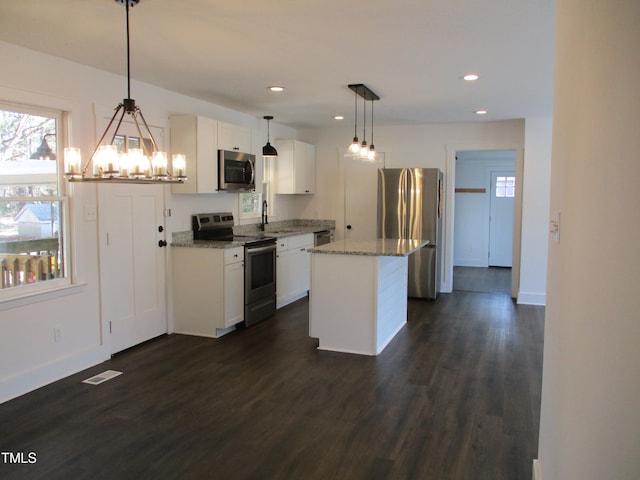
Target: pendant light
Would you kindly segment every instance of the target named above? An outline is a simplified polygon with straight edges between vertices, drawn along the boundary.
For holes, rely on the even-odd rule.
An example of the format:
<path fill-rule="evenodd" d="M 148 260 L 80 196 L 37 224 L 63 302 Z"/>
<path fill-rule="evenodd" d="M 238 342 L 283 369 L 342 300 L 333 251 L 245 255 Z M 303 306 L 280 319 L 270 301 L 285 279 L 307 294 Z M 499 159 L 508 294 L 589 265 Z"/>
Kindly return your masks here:
<path fill-rule="evenodd" d="M 360 145 L 359 140 L 357 134 L 357 111 L 358 91 L 354 89 L 355 108 L 354 123 L 354 136 L 352 142 L 349 146 L 345 155 L 347 157 L 354 157 L 359 155 L 360 149 Z"/>
<path fill-rule="evenodd" d="M 173 154 L 171 170 L 168 165 L 166 152 L 157 151 L 157 144 L 140 109 L 131 97 L 129 14 L 129 8 L 137 5 L 141 0 L 114 0 L 125 7 L 126 16 L 127 78 L 127 96 L 117 107 L 105 130 L 86 163 L 82 165 L 80 149 L 71 147 L 65 149 L 65 176 L 72 182 L 88 181 L 93 182 L 132 183 L 183 183 L 186 179 L 186 160 L 184 154 Z M 124 153 L 119 153 L 114 141 L 126 114 L 135 126 L 143 149 L 127 148 Z M 120 115 L 113 132 L 109 144 L 103 144 L 119 113 Z M 153 148 L 150 152 L 144 139 L 149 139 Z M 89 172 L 89 165 L 93 163 L 93 171 Z M 145 128 L 144 135 L 139 120 Z"/>
<path fill-rule="evenodd" d="M 373 140 L 373 121 L 374 115 L 373 111 L 374 105 L 374 101 L 372 98 L 371 101 L 371 144 L 369 147 L 368 156 L 368 160 L 372 161 L 373 163 L 376 159 L 376 155 L 375 148 Z"/>
<path fill-rule="evenodd" d="M 366 99 L 367 98 L 363 97 L 363 140 L 360 147 L 359 154 L 359 159 L 364 159 L 368 158 L 368 151 L 369 151 L 366 140 Z"/>
<path fill-rule="evenodd" d="M 30 156 L 30 159 L 43 160 L 56 160 L 56 154 L 51 148 L 45 138 L 51 136 L 55 138 L 56 134 L 50 133 L 43 135 L 41 143 L 37 150 Z"/>
<path fill-rule="evenodd" d="M 262 156 L 268 158 L 278 157 L 278 153 L 275 147 L 270 144 L 270 137 L 269 122 L 275 117 L 271 116 L 265 116 L 263 117 L 267 122 L 267 143 L 263 146 L 262 151 Z"/>
<path fill-rule="evenodd" d="M 370 89 L 365 84 L 349 84 L 348 87 L 355 92 L 356 98 L 356 120 L 355 124 L 356 128 L 356 134 L 353 139 L 353 142 L 345 156 L 347 157 L 358 158 L 367 161 L 375 161 L 376 157 L 375 148 L 373 144 L 373 102 L 380 99 L 378 95 Z M 363 120 L 364 118 L 363 135 L 363 139 L 362 144 L 358 143 L 357 130 L 357 97 L 359 96 L 363 98 L 364 111 Z M 367 146 L 366 137 L 366 101 L 372 101 L 371 112 L 371 146 Z"/>

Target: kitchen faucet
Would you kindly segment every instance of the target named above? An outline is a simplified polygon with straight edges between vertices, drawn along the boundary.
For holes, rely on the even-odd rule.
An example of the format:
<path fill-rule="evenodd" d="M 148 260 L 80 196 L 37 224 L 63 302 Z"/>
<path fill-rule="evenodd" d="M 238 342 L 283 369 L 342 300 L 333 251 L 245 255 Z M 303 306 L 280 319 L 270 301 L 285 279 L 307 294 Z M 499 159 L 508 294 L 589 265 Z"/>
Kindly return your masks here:
<path fill-rule="evenodd" d="M 265 229 L 265 225 L 268 224 L 267 205 L 267 201 L 263 199 L 262 205 L 261 222 L 259 228 L 262 231 L 266 230 Z"/>

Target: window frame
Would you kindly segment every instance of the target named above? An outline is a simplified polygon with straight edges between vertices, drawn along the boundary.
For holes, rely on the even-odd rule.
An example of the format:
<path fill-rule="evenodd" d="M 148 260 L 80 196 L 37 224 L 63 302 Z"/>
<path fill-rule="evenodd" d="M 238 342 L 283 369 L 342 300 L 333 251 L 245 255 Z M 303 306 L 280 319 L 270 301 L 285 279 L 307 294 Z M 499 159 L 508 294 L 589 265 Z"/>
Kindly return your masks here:
<path fill-rule="evenodd" d="M 0 289 L 0 304 L 13 305 L 13 301 L 31 297 L 37 295 L 45 294 L 68 288 L 73 285 L 70 243 L 70 200 L 68 195 L 67 184 L 64 179 L 63 152 L 67 142 L 66 134 L 69 130 L 70 115 L 66 112 L 57 109 L 25 104 L 19 104 L 0 100 L 0 109 L 23 114 L 46 117 L 55 119 L 56 129 L 55 133 L 56 139 L 56 173 L 57 195 L 3 197 L 3 201 L 34 202 L 59 202 L 58 223 L 58 229 L 59 235 L 62 277 Z"/>

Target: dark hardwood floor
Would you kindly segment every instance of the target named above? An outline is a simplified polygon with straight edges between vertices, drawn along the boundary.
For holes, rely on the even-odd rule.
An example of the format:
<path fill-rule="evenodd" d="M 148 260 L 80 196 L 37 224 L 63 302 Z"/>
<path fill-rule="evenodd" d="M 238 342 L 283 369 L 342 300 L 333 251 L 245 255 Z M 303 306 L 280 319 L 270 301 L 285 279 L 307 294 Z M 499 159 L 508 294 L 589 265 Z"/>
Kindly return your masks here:
<path fill-rule="evenodd" d="M 455 266 L 453 276 L 453 289 L 456 291 L 466 291 L 488 293 L 499 293 L 510 294 L 511 290 L 511 279 L 512 269 L 503 267 L 471 267 Z"/>
<path fill-rule="evenodd" d="M 317 351 L 317 341 L 308 337 L 308 302 L 305 298 L 281 310 L 269 320 L 217 340 L 179 335 L 165 336 L 121 354 L 97 366 L 0 405 L 0 451 L 36 453 L 37 463 L 11 464 L 0 462 L 0 479 L 329 479 L 530 480 L 532 459 L 536 458 L 541 381 L 544 308 L 514 304 L 508 295 L 455 292 L 433 302 L 409 300 L 408 323 L 379 357 L 372 357 Z M 80 381 L 108 369 L 123 371 L 122 375 L 95 387 Z"/>

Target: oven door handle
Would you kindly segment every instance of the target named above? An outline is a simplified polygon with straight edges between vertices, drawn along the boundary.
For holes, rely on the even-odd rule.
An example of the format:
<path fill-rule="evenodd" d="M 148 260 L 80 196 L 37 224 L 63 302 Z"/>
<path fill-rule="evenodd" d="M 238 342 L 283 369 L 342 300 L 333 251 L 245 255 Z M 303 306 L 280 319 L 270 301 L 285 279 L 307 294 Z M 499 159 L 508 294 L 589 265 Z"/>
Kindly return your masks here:
<path fill-rule="evenodd" d="M 246 247 L 246 250 L 248 254 L 260 253 L 268 251 L 275 251 L 277 246 L 273 245 L 268 245 L 270 246 L 256 247 Z"/>

